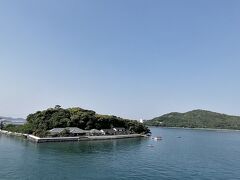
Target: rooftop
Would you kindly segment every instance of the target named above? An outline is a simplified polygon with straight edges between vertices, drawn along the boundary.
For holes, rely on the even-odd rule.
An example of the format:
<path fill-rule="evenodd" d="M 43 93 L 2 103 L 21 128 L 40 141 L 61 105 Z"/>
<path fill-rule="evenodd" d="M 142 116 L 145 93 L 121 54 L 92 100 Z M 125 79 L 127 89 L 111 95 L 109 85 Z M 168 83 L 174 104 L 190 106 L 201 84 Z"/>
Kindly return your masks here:
<path fill-rule="evenodd" d="M 49 132 L 54 133 L 60 133 L 64 130 L 66 129 L 70 131 L 70 133 L 75 134 L 81 134 L 86 133 L 86 131 L 81 129 L 77 127 L 67 127 L 65 128 L 54 128 L 50 130 L 49 131 Z"/>

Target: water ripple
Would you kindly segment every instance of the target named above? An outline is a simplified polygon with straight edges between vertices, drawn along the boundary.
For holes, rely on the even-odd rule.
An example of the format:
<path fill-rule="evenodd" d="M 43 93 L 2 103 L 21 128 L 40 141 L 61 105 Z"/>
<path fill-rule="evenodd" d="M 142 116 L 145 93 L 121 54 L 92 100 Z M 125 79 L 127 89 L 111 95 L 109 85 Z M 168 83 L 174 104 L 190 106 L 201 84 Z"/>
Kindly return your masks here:
<path fill-rule="evenodd" d="M 153 141 L 150 139 L 130 139 L 118 140 L 59 143 L 34 144 L 27 141 L 0 135 L 0 179 L 14 179 L 47 180 L 56 179 L 60 180 L 73 179 L 93 180 L 98 179 L 110 180 L 115 179 L 127 180 L 129 179 L 138 180 L 193 179 L 235 179 L 240 176 L 240 145 L 239 141 L 240 133 L 234 132 L 199 131 L 178 129 L 171 129 L 153 128 L 152 131 L 155 136 L 163 136 L 163 141 Z M 179 136 L 183 138 L 176 138 Z"/>

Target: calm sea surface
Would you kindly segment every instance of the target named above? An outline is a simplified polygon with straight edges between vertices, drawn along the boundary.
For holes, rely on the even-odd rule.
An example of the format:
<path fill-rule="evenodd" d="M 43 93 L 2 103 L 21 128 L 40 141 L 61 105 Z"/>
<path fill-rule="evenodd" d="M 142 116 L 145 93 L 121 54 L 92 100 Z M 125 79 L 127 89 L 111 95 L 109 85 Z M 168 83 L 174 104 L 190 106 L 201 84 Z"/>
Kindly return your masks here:
<path fill-rule="evenodd" d="M 219 131 L 191 130 L 183 129 L 175 129 L 153 128 L 151 130 L 154 136 L 163 136 L 163 141 L 156 141 L 149 139 L 130 139 L 116 140 L 98 141 L 74 143 L 56 143 L 34 144 L 21 139 L 0 135 L 0 180 L 8 179 L 33 180 L 65 180 L 70 179 L 93 180 L 98 179 L 109 180 L 116 179 L 129 180 L 134 179 L 142 180 L 187 179 L 215 179 L 219 180 L 240 179 L 240 132 L 228 131 L 229 132 Z"/>

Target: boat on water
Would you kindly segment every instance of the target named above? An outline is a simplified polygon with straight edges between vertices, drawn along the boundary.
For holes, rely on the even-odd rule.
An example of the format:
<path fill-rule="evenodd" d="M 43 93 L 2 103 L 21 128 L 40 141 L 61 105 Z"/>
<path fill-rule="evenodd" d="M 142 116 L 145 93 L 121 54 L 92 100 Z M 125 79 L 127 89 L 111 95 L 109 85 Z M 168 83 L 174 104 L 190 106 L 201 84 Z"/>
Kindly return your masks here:
<path fill-rule="evenodd" d="M 156 137 L 152 137 L 153 140 L 162 140 L 162 137 L 158 136 Z"/>

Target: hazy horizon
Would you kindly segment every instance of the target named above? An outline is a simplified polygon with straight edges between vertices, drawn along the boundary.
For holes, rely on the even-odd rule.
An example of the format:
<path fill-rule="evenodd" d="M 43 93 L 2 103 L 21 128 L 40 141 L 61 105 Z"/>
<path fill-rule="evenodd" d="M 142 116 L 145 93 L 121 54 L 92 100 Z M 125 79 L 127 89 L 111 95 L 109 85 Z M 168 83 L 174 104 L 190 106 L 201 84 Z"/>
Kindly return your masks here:
<path fill-rule="evenodd" d="M 80 107 L 93 110 L 101 114 L 110 114 L 132 119 L 149 119 L 170 112 L 184 112 L 196 109 L 203 109 L 233 115 L 240 115 L 240 84 L 238 79 L 240 75 L 240 40 L 239 36 L 240 28 L 239 20 L 240 16 L 240 1 L 211 0 L 193 1 L 188 0 L 152 1 L 141 0 L 123 1 L 100 0 L 60 1 L 32 1 L 2 0 L 0 4 L 0 74 L 1 81 L 0 96 L 0 116 L 20 117 L 25 118 L 29 113 L 55 106 L 57 103 L 63 107 Z"/>

